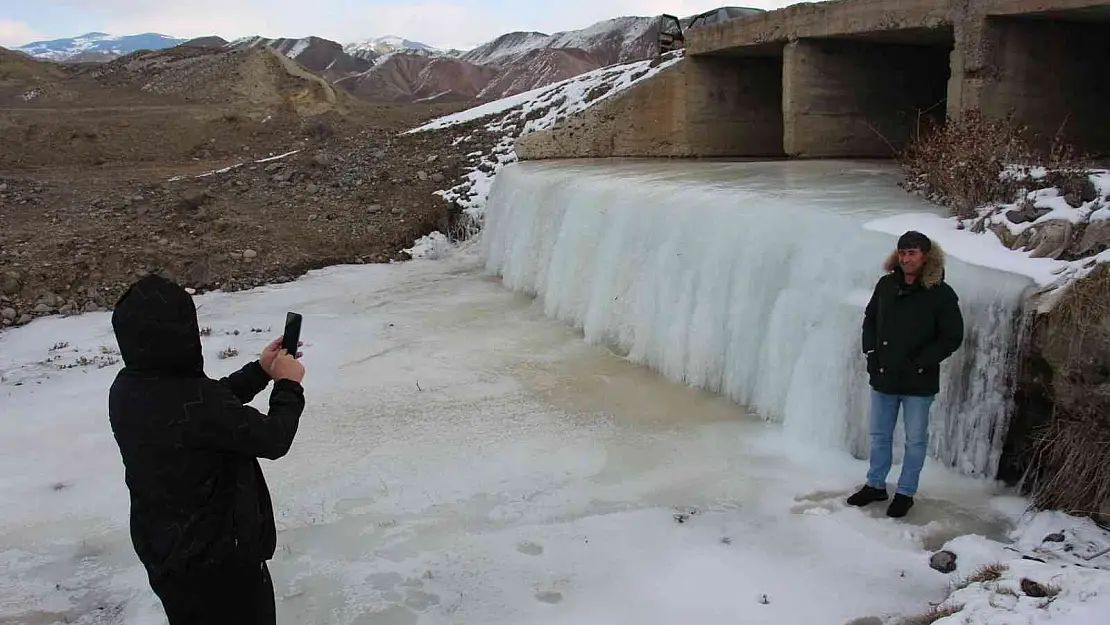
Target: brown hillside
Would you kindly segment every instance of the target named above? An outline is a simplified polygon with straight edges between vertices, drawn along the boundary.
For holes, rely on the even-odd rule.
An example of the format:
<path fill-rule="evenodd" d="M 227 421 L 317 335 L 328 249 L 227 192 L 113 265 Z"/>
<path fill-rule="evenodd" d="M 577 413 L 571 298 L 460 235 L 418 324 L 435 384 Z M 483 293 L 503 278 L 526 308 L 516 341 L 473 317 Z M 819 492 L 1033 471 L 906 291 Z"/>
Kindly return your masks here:
<path fill-rule="evenodd" d="M 74 72 L 76 77 L 90 79 L 101 85 L 118 90 L 132 89 L 192 104 L 217 104 L 233 107 L 238 113 L 261 118 L 279 109 L 288 108 L 300 114 L 314 115 L 338 108 L 342 110 L 349 101 L 338 94 L 327 82 L 267 47 L 233 50 L 224 50 L 190 46 L 172 48 L 155 52 L 143 51 L 103 64 L 82 66 Z"/>
<path fill-rule="evenodd" d="M 475 65 L 458 60 L 405 54 L 394 54 L 376 66 L 362 74 L 338 81 L 336 85 L 367 101 L 388 102 L 408 102 L 440 95 L 446 100 L 470 99 L 476 96 L 497 73 L 495 69 Z"/>

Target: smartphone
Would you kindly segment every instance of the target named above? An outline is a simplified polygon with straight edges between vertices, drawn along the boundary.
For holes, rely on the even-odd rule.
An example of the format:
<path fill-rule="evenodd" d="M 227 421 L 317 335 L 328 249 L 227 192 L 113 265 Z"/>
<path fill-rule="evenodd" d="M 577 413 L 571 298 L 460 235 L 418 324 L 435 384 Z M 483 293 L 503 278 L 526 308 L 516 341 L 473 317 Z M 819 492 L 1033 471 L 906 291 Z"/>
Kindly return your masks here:
<path fill-rule="evenodd" d="M 295 358 L 297 357 L 302 323 L 302 316 L 294 312 L 288 312 L 284 329 L 282 346 L 285 351 Z"/>

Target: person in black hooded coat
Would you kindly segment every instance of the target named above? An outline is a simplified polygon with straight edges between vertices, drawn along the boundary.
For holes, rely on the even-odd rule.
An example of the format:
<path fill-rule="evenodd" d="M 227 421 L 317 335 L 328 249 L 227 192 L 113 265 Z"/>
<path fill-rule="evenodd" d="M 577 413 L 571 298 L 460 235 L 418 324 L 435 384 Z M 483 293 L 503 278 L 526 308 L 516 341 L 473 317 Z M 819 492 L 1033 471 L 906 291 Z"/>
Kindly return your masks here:
<path fill-rule="evenodd" d="M 112 322 L 124 364 L 109 391 L 109 411 L 111 426 L 122 457 L 130 500 L 130 531 L 133 545 L 171 624 L 275 623 L 275 606 L 272 583 L 265 562 L 274 556 L 276 532 L 270 495 L 257 458 L 279 459 L 290 449 L 304 405 L 302 364 L 280 349 L 280 337 L 264 350 L 260 359 L 217 381 L 205 376 L 195 303 L 183 287 L 153 274 L 134 283 L 115 305 Z M 246 405 L 273 380 L 274 386 L 269 399 L 268 415 Z"/>

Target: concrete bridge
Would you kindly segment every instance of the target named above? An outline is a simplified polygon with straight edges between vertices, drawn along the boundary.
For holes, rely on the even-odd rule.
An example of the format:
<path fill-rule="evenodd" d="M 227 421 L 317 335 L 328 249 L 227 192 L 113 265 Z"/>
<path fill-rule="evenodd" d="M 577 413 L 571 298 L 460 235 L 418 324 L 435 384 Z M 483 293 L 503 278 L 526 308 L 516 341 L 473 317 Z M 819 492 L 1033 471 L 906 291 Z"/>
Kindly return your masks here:
<path fill-rule="evenodd" d="M 793 6 L 688 32 L 685 62 L 547 132 L 522 137 L 517 146 L 522 158 L 593 156 L 730 156 L 885 157 L 906 143 L 924 117 L 955 116 L 974 109 L 997 119 L 1011 112 L 1045 142 L 1059 132 L 1079 148 L 1110 154 L 1110 0 L 838 0 Z"/>

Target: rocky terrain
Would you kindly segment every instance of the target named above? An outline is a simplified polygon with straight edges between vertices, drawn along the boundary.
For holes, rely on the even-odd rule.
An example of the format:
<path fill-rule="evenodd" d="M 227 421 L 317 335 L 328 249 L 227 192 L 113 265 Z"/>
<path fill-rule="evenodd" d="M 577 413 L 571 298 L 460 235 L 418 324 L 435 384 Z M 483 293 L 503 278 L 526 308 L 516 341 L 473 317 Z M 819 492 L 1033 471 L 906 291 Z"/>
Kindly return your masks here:
<path fill-rule="evenodd" d="M 584 91 L 602 93 L 646 76 L 659 60 L 586 73 L 600 65 L 642 55 L 652 34 L 643 21 L 609 23 L 642 29 L 589 28 L 583 34 L 502 39 L 507 48 L 485 47 L 486 65 L 447 55 L 348 49 L 318 38 L 235 45 L 211 36 L 159 51 L 142 50 L 104 63 L 51 64 L 0 47 L 0 328 L 24 324 L 39 316 L 109 308 L 135 277 L 156 270 L 194 289 L 237 289 L 290 280 L 309 269 L 340 263 L 384 262 L 409 258 L 404 250 L 429 232 L 465 232 L 495 170 L 513 159 L 511 138 L 542 121 L 551 122 L 594 101 Z M 533 101 L 494 103 L 494 109 L 415 133 L 406 132 L 431 120 L 472 108 L 475 102 L 569 78 Z M 373 64 L 347 87 L 339 60 Z M 602 91 L 582 86 L 614 82 Z"/>
<path fill-rule="evenodd" d="M 292 278 L 309 269 L 336 263 L 383 262 L 406 257 L 400 251 L 431 230 L 451 228 L 449 205 L 433 193 L 461 175 L 464 155 L 446 132 L 400 136 L 401 131 L 461 107 L 372 105 L 356 100 L 266 47 L 247 50 L 179 48 L 130 55 L 102 65 L 58 66 L 0 50 L 0 324 L 19 325 L 38 316 L 110 307 L 128 283 L 143 272 L 160 271 L 195 289 L 236 289 Z"/>

